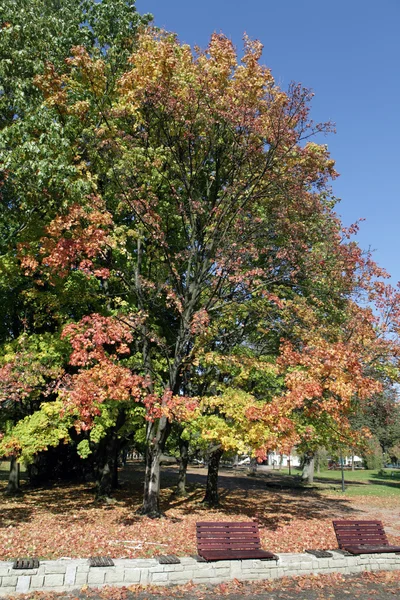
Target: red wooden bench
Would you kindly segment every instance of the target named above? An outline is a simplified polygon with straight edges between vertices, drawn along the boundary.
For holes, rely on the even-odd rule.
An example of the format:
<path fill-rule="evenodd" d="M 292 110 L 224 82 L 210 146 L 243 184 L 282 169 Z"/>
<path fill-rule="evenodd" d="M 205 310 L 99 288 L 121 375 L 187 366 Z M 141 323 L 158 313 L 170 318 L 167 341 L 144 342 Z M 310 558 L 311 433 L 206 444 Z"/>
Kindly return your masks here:
<path fill-rule="evenodd" d="M 197 535 L 198 554 L 207 561 L 213 561 L 235 559 L 263 559 L 272 560 L 277 558 L 273 553 L 262 550 L 260 540 L 258 526 L 257 522 L 200 522 L 196 523 Z"/>
<path fill-rule="evenodd" d="M 400 546 L 393 546 L 389 544 L 381 521 L 369 521 L 365 520 L 357 521 L 343 521 L 333 521 L 333 525 L 338 542 L 339 548 L 356 555 L 367 553 L 377 553 L 400 552 Z"/>

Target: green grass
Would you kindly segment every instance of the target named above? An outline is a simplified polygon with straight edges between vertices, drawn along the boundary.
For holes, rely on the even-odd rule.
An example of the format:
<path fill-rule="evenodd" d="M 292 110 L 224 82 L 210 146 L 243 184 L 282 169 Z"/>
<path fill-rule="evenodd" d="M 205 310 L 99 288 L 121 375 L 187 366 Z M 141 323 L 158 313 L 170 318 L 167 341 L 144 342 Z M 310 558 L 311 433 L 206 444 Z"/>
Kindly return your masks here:
<path fill-rule="evenodd" d="M 8 481 L 9 473 L 9 469 L 10 465 L 9 461 L 0 461 L 0 481 Z M 22 464 L 21 463 L 20 470 L 20 477 L 22 481 L 26 479 L 26 467 Z"/>
<path fill-rule="evenodd" d="M 346 495 L 355 496 L 400 497 L 400 470 L 385 469 L 379 470 L 370 470 L 361 469 L 353 471 L 349 470 L 344 470 L 345 488 Z M 325 470 L 315 474 L 314 479 L 314 486 L 332 492 L 342 493 L 341 484 L 342 475 L 340 470 Z M 300 474 L 301 470 L 292 468 L 292 475 L 297 476 Z M 288 468 L 283 468 L 280 472 L 284 475 L 288 475 Z"/>

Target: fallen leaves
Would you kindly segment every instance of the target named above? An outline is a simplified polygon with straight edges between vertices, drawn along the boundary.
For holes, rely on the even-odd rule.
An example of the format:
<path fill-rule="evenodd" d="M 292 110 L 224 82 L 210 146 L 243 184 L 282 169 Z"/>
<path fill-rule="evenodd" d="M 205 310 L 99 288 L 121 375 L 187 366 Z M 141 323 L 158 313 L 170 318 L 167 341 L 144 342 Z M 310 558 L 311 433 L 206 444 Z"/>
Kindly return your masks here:
<path fill-rule="evenodd" d="M 3 497 L 0 502 L 0 559 L 4 560 L 22 556 L 37 556 L 41 558 L 78 557 L 82 558 L 99 555 L 121 558 L 151 557 L 160 554 L 190 555 L 196 553 L 195 523 L 200 520 L 219 520 L 240 521 L 258 518 L 262 547 L 273 552 L 301 552 L 308 548 L 329 549 L 337 547 L 332 525 L 333 518 L 381 518 L 387 528 L 389 541 L 393 544 L 400 535 L 400 524 L 392 503 L 381 498 L 368 497 L 367 502 L 362 498 L 350 498 L 323 494 L 310 490 L 272 490 L 267 488 L 264 481 L 231 474 L 221 476 L 221 509 L 210 510 L 200 504 L 204 491 L 203 486 L 195 483 L 195 478 L 200 478 L 197 471 L 189 488 L 189 496 L 183 500 L 171 497 L 176 475 L 172 468 L 163 472 L 162 506 L 167 518 L 154 520 L 138 516 L 135 511 L 140 507 L 142 469 L 128 465 L 122 476 L 125 485 L 115 494 L 116 502 L 112 506 L 97 503 L 87 484 L 61 484 L 56 487 L 26 490 L 25 496 L 15 498 Z"/>

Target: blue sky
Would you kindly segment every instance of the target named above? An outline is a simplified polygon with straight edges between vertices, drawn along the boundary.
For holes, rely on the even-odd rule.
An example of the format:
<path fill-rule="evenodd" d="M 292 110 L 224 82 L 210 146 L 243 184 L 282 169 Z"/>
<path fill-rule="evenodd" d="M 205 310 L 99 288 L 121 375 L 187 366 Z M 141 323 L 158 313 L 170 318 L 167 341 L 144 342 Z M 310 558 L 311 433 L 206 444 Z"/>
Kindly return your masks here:
<path fill-rule="evenodd" d="M 231 38 L 240 51 L 244 32 L 264 43 L 263 62 L 270 67 L 277 82 L 285 89 L 291 81 L 299 82 L 315 91 L 311 115 L 315 121 L 333 120 L 338 132 L 325 138 L 341 177 L 333 183 L 334 194 L 342 199 L 337 210 L 346 226 L 362 217 L 366 219 L 357 238 L 361 247 L 375 249 L 374 259 L 391 273 L 393 284 L 400 280 L 400 33 L 400 0 L 394 0 L 293 0 L 199 0 L 137 0 L 136 5 L 140 13 L 153 12 L 156 25 L 177 33 L 181 41 L 205 47 L 212 32 L 222 32 Z"/>

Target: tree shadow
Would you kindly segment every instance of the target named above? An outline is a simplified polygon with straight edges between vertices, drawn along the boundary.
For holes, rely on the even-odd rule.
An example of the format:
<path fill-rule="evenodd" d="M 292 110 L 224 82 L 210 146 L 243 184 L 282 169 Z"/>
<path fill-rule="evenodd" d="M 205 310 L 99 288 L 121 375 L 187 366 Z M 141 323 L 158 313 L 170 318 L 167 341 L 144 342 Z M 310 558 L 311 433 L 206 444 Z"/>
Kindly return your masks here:
<path fill-rule="evenodd" d="M 12 526 L 16 523 L 27 523 L 31 518 L 32 512 L 33 511 L 24 506 L 22 507 L 14 507 L 6 508 L 2 507 L 0 514 L 0 528 L 6 528 Z"/>
<path fill-rule="evenodd" d="M 268 488 L 264 479 L 237 475 L 232 476 L 232 472 L 227 473 L 221 472 L 219 479 L 219 492 L 220 504 L 216 510 L 224 515 L 234 517 L 238 515 L 251 519 L 257 516 L 257 520 L 260 526 L 275 530 L 279 527 L 294 520 L 305 521 L 315 519 L 333 519 L 340 515 L 344 518 L 354 516 L 363 512 L 353 507 L 348 499 L 337 499 L 333 502 L 331 498 L 324 496 L 319 490 L 290 485 L 286 487 L 284 482 L 279 490 L 275 485 L 273 490 Z M 201 506 L 200 502 L 203 497 L 206 475 L 197 473 L 188 473 L 187 479 L 190 492 L 187 498 L 176 501 L 171 504 L 171 508 L 179 508 L 183 515 L 187 516 L 193 513 L 193 503 L 199 503 L 196 509 L 201 513 L 202 507 L 205 511 L 210 512 L 210 508 Z M 173 480 L 173 471 L 169 469 L 169 486 Z"/>
<path fill-rule="evenodd" d="M 26 484 L 21 486 L 26 495 L 17 499 L 3 498 L 0 502 L 1 523 L 3 527 L 25 523 L 44 513 L 65 519 L 70 527 L 76 518 L 80 524 L 96 524 L 96 514 L 110 513 L 110 517 L 121 525 L 128 527 L 139 525 L 143 517 L 134 513 L 142 502 L 144 471 L 143 465 L 129 463 L 120 473 L 121 487 L 115 491 L 115 504 L 105 505 L 96 501 L 94 494 L 94 486 L 81 483 L 63 483 L 37 488 L 29 488 Z M 260 526 L 273 530 L 286 523 L 295 520 L 308 520 L 322 518 L 334 518 L 340 515 L 353 515 L 359 512 L 351 506 L 347 499 L 337 499 L 333 501 L 316 490 L 299 488 L 293 485 L 289 486 L 287 479 L 282 478 L 280 487 L 269 488 L 265 477 L 250 477 L 230 470 L 221 470 L 219 481 L 220 506 L 216 510 L 227 517 L 252 519 L 257 516 Z M 200 520 L 203 513 L 210 513 L 209 507 L 201 504 L 204 494 L 206 479 L 206 470 L 188 472 L 187 479 L 188 496 L 175 498 L 172 494 L 177 482 L 177 469 L 166 467 L 162 469 L 160 502 L 161 509 L 172 523 L 179 523 L 195 516 Z M 278 476 L 269 478 L 269 484 L 278 482 Z"/>
<path fill-rule="evenodd" d="M 400 481 L 384 481 L 379 478 L 380 479 L 373 480 L 369 480 L 370 484 L 376 485 L 390 487 L 400 490 Z M 373 476 L 374 478 L 379 476 Z"/>
<path fill-rule="evenodd" d="M 324 483 L 329 484 L 336 484 L 334 485 L 340 486 L 341 484 L 341 480 L 336 479 L 332 478 L 318 478 L 318 476 L 314 478 L 314 482 L 324 484 Z M 367 481 L 356 481 L 352 480 L 344 479 L 344 482 L 346 486 L 364 486 L 369 482 Z"/>

